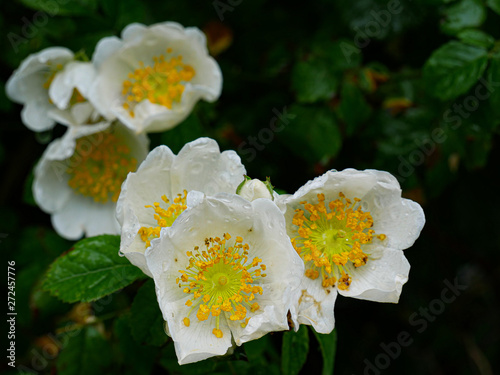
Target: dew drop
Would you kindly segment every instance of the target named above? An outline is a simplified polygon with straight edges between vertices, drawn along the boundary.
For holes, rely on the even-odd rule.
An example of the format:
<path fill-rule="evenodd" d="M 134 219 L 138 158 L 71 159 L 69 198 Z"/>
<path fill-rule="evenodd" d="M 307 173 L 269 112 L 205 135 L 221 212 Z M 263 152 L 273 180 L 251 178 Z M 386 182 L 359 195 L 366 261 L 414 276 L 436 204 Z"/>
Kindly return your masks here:
<path fill-rule="evenodd" d="M 201 173 L 203 169 L 203 167 L 201 163 L 197 162 L 191 165 L 189 169 L 190 169 L 189 171 L 191 175 L 196 175 Z"/>

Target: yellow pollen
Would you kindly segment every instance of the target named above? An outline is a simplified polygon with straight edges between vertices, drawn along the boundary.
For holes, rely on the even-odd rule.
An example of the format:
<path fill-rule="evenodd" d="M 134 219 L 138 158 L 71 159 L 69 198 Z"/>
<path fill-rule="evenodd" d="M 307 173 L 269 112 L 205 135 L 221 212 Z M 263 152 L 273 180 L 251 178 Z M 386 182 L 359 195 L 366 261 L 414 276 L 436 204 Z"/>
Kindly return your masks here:
<path fill-rule="evenodd" d="M 190 319 L 186 317 L 183 319 L 184 326 L 185 325 L 187 327 L 191 326 L 190 325 Z"/>
<path fill-rule="evenodd" d="M 159 237 L 161 228 L 171 226 L 176 219 L 187 207 L 186 202 L 187 192 L 185 189 L 183 195 L 179 194 L 177 195 L 172 204 L 165 195 L 161 196 L 163 203 L 169 207 L 163 208 L 159 202 L 154 202 L 153 205 L 146 205 L 145 208 L 152 208 L 154 211 L 153 217 L 157 222 L 158 226 L 154 227 L 141 227 L 138 232 L 141 239 L 145 243 L 145 247 L 148 248 L 152 239 Z M 188 279 L 184 274 L 181 278 L 184 282 Z"/>
<path fill-rule="evenodd" d="M 374 238 L 383 241 L 388 237 L 384 234 L 376 234 L 372 228 L 374 223 L 370 212 L 364 212 L 361 207 L 359 198 L 348 199 L 341 191 L 338 199 L 327 202 L 324 194 L 317 194 L 318 203 L 312 204 L 306 201 L 300 202 L 304 209 L 296 209 L 292 222 L 297 228 L 297 236 L 292 239 L 292 244 L 306 264 L 305 276 L 314 280 L 320 277 L 323 288 L 328 288 L 336 285 L 340 290 L 348 290 L 352 280 L 347 271 L 350 264 L 356 268 L 364 266 L 369 261 L 369 255 L 362 251 L 366 244 L 371 244 Z"/>
<path fill-rule="evenodd" d="M 221 330 L 216 328 L 214 328 L 212 332 L 217 338 L 222 338 L 223 336 L 223 334 Z"/>
<path fill-rule="evenodd" d="M 80 138 L 76 140 L 76 144 L 75 151 L 72 157 L 67 160 L 69 166 L 65 171 L 71 176 L 68 181 L 68 185 L 82 195 L 92 197 L 96 202 L 105 203 L 110 200 L 116 202 L 120 193 L 122 183 L 125 179 L 128 173 L 136 170 L 137 164 L 137 160 L 130 155 L 130 148 L 120 136 L 109 131 L 103 132 Z"/>
<path fill-rule="evenodd" d="M 142 62 L 139 63 L 139 68 L 128 74 L 128 79 L 123 82 L 122 94 L 126 101 L 123 106 L 133 118 L 135 105 L 144 100 L 149 100 L 151 103 L 161 105 L 171 109 L 174 103 L 180 102 L 186 83 L 192 80 L 196 72 L 192 66 L 183 63 L 181 55 L 175 56 L 167 60 L 163 54 L 153 58 L 153 63 L 147 66 Z M 172 53 L 172 47 L 165 50 L 168 54 Z"/>
<path fill-rule="evenodd" d="M 260 258 L 249 259 L 248 252 L 249 246 L 243 242 L 243 237 L 237 237 L 232 242 L 230 234 L 224 233 L 222 237 L 205 238 L 205 250 L 197 246 L 194 250 L 185 252 L 189 259 L 187 268 L 179 270 L 181 277 L 177 279 L 180 288 L 183 288 L 184 293 L 191 295 L 190 299 L 184 304 L 189 307 L 186 319 L 194 310 L 199 321 L 206 321 L 211 314 L 215 319 L 215 327 L 212 332 L 218 338 L 222 337 L 222 332 L 219 327 L 220 315 L 232 321 L 239 321 L 245 327 L 251 317 L 247 317 L 248 313 L 255 313 L 260 307 L 256 299 L 264 292 L 262 287 L 255 284 L 266 275 L 261 275 L 261 270 L 266 268 Z"/>

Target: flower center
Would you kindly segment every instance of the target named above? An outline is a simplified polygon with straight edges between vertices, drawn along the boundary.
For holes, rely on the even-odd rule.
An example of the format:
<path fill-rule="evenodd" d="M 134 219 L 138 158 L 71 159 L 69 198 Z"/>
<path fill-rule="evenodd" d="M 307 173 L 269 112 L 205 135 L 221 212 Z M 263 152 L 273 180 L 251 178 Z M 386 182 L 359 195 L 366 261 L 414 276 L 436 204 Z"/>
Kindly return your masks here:
<path fill-rule="evenodd" d="M 161 198 L 164 203 L 169 206 L 166 209 L 162 207 L 159 202 L 154 202 L 153 205 L 146 205 L 145 208 L 154 208 L 154 219 L 157 221 L 158 227 L 141 227 L 138 232 L 141 238 L 145 243 L 147 249 L 150 245 L 150 241 L 155 238 L 159 238 L 160 234 L 161 228 L 166 227 L 170 227 L 179 215 L 187 208 L 186 203 L 187 191 L 184 189 L 184 197 L 179 193 L 172 203 L 164 194 Z"/>
<path fill-rule="evenodd" d="M 218 280 L 219 285 L 222 286 L 226 285 L 228 280 L 227 281 L 227 277 L 223 276 L 220 276 Z"/>
<path fill-rule="evenodd" d="M 371 243 L 374 236 L 382 241 L 387 237 L 383 234 L 376 235 L 374 230 L 370 229 L 373 225 L 373 219 L 369 212 L 363 212 L 359 204 L 360 198 L 354 198 L 354 202 L 347 198 L 343 193 L 339 193 L 339 198 L 328 203 L 327 207 L 324 194 L 318 194 L 318 203 L 313 205 L 305 201 L 301 202 L 305 210 L 296 208 L 292 223 L 297 226 L 298 235 L 292 239 L 292 244 L 306 264 L 306 276 L 312 279 L 317 279 L 321 274 L 323 288 L 335 285 L 342 290 L 347 290 L 351 282 L 351 278 L 347 271 L 346 264 L 351 262 L 356 268 L 363 266 L 367 263 L 369 254 L 364 253 L 362 249 L 363 245 Z"/>
<path fill-rule="evenodd" d="M 148 99 L 151 103 L 162 105 L 171 109 L 174 102 L 180 102 L 186 83 L 192 80 L 195 75 L 195 71 L 193 67 L 183 63 L 181 55 L 173 56 L 168 59 L 163 55 L 153 58 L 154 64 L 145 66 L 143 62 L 139 62 L 140 67 L 128 75 L 129 80 L 124 80 L 122 94 L 126 100 L 123 106 L 133 118 L 135 105 L 142 101 Z M 166 51 L 169 56 L 172 52 L 172 49 L 168 48 Z"/>
<path fill-rule="evenodd" d="M 222 239 L 218 237 L 205 239 L 206 250 L 200 251 L 198 246 L 194 248 L 194 252 L 188 250 L 189 264 L 184 270 L 179 270 L 181 276 L 175 281 L 180 287 L 184 287 L 183 292 L 193 296 L 185 302 L 190 309 L 183 321 L 186 326 L 190 325 L 189 317 L 192 311 L 197 308 L 196 318 L 200 321 L 206 321 L 211 314 L 215 319 L 216 325 L 212 332 L 216 337 L 221 338 L 223 334 L 219 327 L 221 312 L 232 321 L 242 321 L 240 326 L 245 327 L 250 319 L 247 315 L 248 309 L 252 314 L 260 308 L 257 302 L 252 302 L 257 294 L 262 295 L 263 291 L 262 287 L 251 284 L 267 275 L 262 273 L 266 268 L 261 259 L 255 256 L 251 261 L 248 257 L 249 244 L 243 243 L 242 237 L 237 237 L 232 246 L 228 242 L 231 237 L 227 232 Z"/>
<path fill-rule="evenodd" d="M 120 192 L 122 183 L 125 179 L 128 173 L 136 170 L 137 164 L 137 160 L 130 155 L 130 149 L 123 139 L 119 135 L 106 131 L 77 139 L 75 151 L 71 158 L 67 161 L 69 165 L 65 171 L 71 176 L 68 182 L 69 186 L 82 195 L 93 197 L 94 201 L 101 203 L 106 203 L 109 199 L 116 203 Z"/>

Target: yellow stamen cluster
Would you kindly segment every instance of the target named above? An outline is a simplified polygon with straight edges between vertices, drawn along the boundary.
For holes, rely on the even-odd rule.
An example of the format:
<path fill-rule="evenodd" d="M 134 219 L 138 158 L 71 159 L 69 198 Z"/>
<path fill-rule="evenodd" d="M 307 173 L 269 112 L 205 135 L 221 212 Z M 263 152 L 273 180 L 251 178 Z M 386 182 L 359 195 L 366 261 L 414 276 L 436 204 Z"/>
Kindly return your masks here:
<path fill-rule="evenodd" d="M 231 247 L 229 243 L 230 235 L 226 233 L 222 239 L 218 237 L 205 239 L 206 250 L 201 251 L 198 246 L 186 253 L 189 258 L 189 264 L 185 270 L 179 270 L 181 276 L 175 281 L 184 292 L 193 296 L 184 303 L 191 309 L 183 320 L 186 327 L 190 325 L 189 316 L 193 310 L 197 309 L 196 316 L 200 322 L 207 320 L 211 314 L 215 318 L 216 326 L 212 332 L 216 337 L 221 338 L 223 334 L 219 327 L 221 312 L 232 321 L 242 321 L 240 326 L 245 327 L 250 318 L 246 316 L 249 309 L 252 313 L 260 308 L 259 304 L 254 301 L 256 295 L 262 295 L 263 290 L 260 286 L 252 285 L 255 281 L 266 276 L 263 272 L 266 268 L 261 259 L 257 257 L 250 260 L 248 256 L 249 245 L 243 242 L 242 237 L 237 237 Z"/>
<path fill-rule="evenodd" d="M 96 202 L 105 203 L 110 200 L 116 202 L 120 193 L 122 183 L 125 179 L 128 173 L 136 170 L 137 164 L 137 160 L 130 155 L 130 149 L 121 137 L 111 132 L 108 131 L 100 133 L 100 141 L 96 142 L 96 134 L 89 136 L 80 138 L 76 140 L 76 146 L 74 155 L 67 161 L 70 165 L 65 171 L 71 176 L 68 182 L 69 186 L 75 190 L 80 194 L 92 197 Z"/>
<path fill-rule="evenodd" d="M 191 81 L 195 75 L 195 71 L 193 67 L 183 63 L 181 55 L 175 56 L 167 60 L 164 55 L 152 58 L 154 62 L 152 66 L 145 66 L 143 62 L 139 63 L 140 67 L 128 75 L 128 79 L 123 82 L 122 94 L 126 100 L 123 106 L 133 118 L 135 105 L 142 101 L 148 99 L 151 103 L 162 105 L 171 109 L 174 102 L 179 102 L 184 91 L 186 82 Z M 166 52 L 171 55 L 172 51 L 170 47 Z"/>
<path fill-rule="evenodd" d="M 141 238 L 145 243 L 146 248 L 150 246 L 150 241 L 155 238 L 159 238 L 160 234 L 161 228 L 171 226 L 178 216 L 187 208 L 186 203 L 187 191 L 184 189 L 184 195 L 178 194 L 176 198 L 175 197 L 172 204 L 165 194 L 161 198 L 164 203 L 169 206 L 165 209 L 161 207 L 159 202 L 154 202 L 153 205 L 146 205 L 145 208 L 154 208 L 154 219 L 157 221 L 158 227 L 141 227 L 138 232 Z"/>
<path fill-rule="evenodd" d="M 322 286 L 326 288 L 335 285 L 342 290 L 347 290 L 352 280 L 347 271 L 346 265 L 349 261 L 356 268 L 366 264 L 368 260 L 368 254 L 364 253 L 362 249 L 363 245 L 371 243 L 374 236 L 382 241 L 387 237 L 383 234 L 376 235 L 374 230 L 370 229 L 373 225 L 373 219 L 369 212 L 363 212 L 359 204 L 360 199 L 356 198 L 352 201 L 345 197 L 344 193 L 339 193 L 339 198 L 326 204 L 324 194 L 317 194 L 318 203 L 313 205 L 306 201 L 300 202 L 305 209 L 296 209 L 292 223 L 297 226 L 298 235 L 292 239 L 292 243 L 297 252 L 303 259 L 307 268 L 304 275 L 314 280 L 322 276 Z"/>

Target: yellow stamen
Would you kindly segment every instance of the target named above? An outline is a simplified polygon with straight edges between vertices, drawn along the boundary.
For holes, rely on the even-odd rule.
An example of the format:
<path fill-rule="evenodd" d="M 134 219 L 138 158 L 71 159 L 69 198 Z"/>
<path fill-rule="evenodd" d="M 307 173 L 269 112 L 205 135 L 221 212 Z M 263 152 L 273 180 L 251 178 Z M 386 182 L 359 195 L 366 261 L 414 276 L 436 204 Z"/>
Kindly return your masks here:
<path fill-rule="evenodd" d="M 370 229 L 373 225 L 373 219 L 369 212 L 364 212 L 361 208 L 359 198 L 349 199 L 340 191 L 339 198 L 326 203 L 324 194 L 317 194 L 318 203 L 312 204 L 306 201 L 300 202 L 304 209 L 296 209 L 292 222 L 297 228 L 297 236 L 292 239 L 292 244 L 298 253 L 303 259 L 306 265 L 305 276 L 315 280 L 321 275 L 322 279 L 322 287 L 327 288 L 335 285 L 342 290 L 348 290 L 352 280 L 347 271 L 346 265 L 351 264 L 356 268 L 364 266 L 369 261 L 369 256 L 363 250 L 364 245 L 372 243 L 374 237 L 381 241 L 388 237 L 384 234 L 376 235 L 374 230 Z"/>
<path fill-rule="evenodd" d="M 154 212 L 153 216 L 157 222 L 158 226 L 156 227 L 141 227 L 138 232 L 143 242 L 145 242 L 145 248 L 149 247 L 152 239 L 159 237 L 161 228 L 171 226 L 177 218 L 187 207 L 186 203 L 187 191 L 184 189 L 184 195 L 178 194 L 171 205 L 169 200 L 164 194 L 160 199 L 167 205 L 169 205 L 168 208 L 162 208 L 159 202 L 154 202 L 153 205 L 146 205 L 145 208 L 153 208 Z"/>
<path fill-rule="evenodd" d="M 199 321 L 207 320 L 211 314 L 215 319 L 216 326 L 212 332 L 218 338 L 222 337 L 222 332 L 219 328 L 219 320 L 221 314 L 232 321 L 243 321 L 241 325 L 246 325 L 249 319 L 247 316 L 248 312 L 255 313 L 260 307 L 258 303 L 253 301 L 257 295 L 263 295 L 263 287 L 252 284 L 266 275 L 260 275 L 261 268 L 265 268 L 260 258 L 255 257 L 250 261 L 248 257 L 248 244 L 243 244 L 243 238 L 238 236 L 232 244 L 228 243 L 232 236 L 224 232 L 222 239 L 218 237 L 205 239 L 206 250 L 201 250 L 196 246 L 193 251 L 186 252 L 189 258 L 189 263 L 186 269 L 178 270 L 181 274 L 179 285 L 186 294 L 193 294 L 186 304 L 190 308 L 187 317 L 197 308 L 196 315 Z"/>
<path fill-rule="evenodd" d="M 107 131 L 80 138 L 76 140 L 76 146 L 74 155 L 68 161 L 69 166 L 66 171 L 71 176 L 68 181 L 68 185 L 82 195 L 92 197 L 96 202 L 105 203 L 110 200 L 116 202 L 120 193 L 122 183 L 125 179 L 128 173 L 136 170 L 137 164 L 137 160 L 130 155 L 130 149 L 123 139 L 112 132 Z"/>
<path fill-rule="evenodd" d="M 151 103 L 161 105 L 171 109 L 174 104 L 180 102 L 186 83 L 192 80 L 195 75 L 195 71 L 193 67 L 182 62 L 182 55 L 172 57 L 167 61 L 164 55 L 153 58 L 153 64 L 145 66 L 143 62 L 139 63 L 140 67 L 128 75 L 128 80 L 123 81 L 123 87 L 122 94 L 126 100 L 123 106 L 133 118 L 135 105 L 144 100 L 149 100 Z M 172 51 L 171 47 L 166 50 L 169 55 Z"/>

